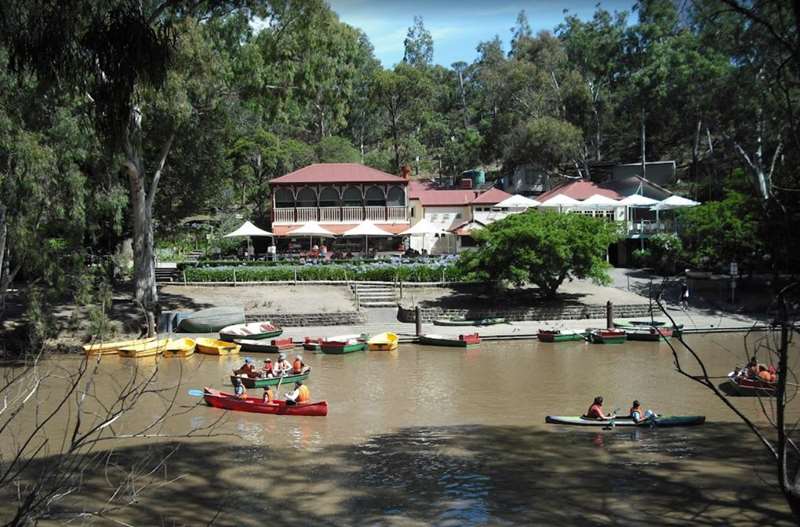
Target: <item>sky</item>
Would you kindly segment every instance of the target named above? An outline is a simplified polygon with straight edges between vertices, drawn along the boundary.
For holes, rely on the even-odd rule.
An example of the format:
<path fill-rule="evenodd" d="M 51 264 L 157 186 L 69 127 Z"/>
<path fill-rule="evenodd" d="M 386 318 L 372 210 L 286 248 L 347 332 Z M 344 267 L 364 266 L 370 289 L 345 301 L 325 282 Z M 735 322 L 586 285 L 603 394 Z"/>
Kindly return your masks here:
<path fill-rule="evenodd" d="M 504 49 L 508 51 L 512 27 L 520 10 L 525 10 L 534 33 L 544 29 L 552 31 L 569 13 L 583 19 L 591 19 L 597 5 L 609 11 L 629 11 L 636 0 L 412 0 L 328 0 L 331 7 L 345 23 L 360 28 L 366 33 L 375 49 L 375 54 L 385 67 L 390 67 L 402 60 L 404 48 L 403 42 L 415 15 L 422 16 L 426 28 L 431 32 L 434 43 L 434 63 L 448 67 L 456 61 L 472 62 L 477 56 L 476 47 L 480 42 L 490 40 L 498 34 L 504 43 Z"/>

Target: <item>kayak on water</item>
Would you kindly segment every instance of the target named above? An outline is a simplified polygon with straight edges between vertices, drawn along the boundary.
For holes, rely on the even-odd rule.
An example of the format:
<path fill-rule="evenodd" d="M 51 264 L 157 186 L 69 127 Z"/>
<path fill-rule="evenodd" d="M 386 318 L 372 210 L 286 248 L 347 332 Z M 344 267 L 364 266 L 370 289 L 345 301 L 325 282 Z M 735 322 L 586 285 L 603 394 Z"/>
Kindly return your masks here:
<path fill-rule="evenodd" d="M 260 397 L 241 399 L 232 394 L 206 387 L 202 390 L 204 399 L 209 406 L 227 410 L 280 415 L 307 416 L 326 416 L 328 411 L 327 401 L 300 403 L 293 405 L 287 404 L 285 400 L 274 400 L 268 403 L 262 401 Z"/>
<path fill-rule="evenodd" d="M 645 419 L 637 423 L 629 416 L 621 416 L 613 419 L 603 420 L 588 418 L 581 416 L 546 416 L 545 422 L 552 424 L 578 426 L 603 427 L 613 426 L 618 427 L 647 427 L 651 426 L 666 427 L 687 426 L 702 425 L 705 421 L 705 416 L 667 416 L 661 415 L 657 417 Z"/>

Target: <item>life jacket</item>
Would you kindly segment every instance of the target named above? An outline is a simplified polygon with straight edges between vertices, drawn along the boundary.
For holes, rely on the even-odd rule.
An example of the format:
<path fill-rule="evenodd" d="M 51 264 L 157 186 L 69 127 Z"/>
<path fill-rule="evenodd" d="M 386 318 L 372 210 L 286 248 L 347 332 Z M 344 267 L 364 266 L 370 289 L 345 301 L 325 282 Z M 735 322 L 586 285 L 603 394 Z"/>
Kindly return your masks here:
<path fill-rule="evenodd" d="M 266 374 L 273 374 L 273 367 L 271 363 L 269 365 L 265 365 L 263 368 L 263 372 Z"/>
<path fill-rule="evenodd" d="M 254 374 L 254 368 L 252 364 L 245 364 L 238 370 L 240 374 L 245 374 L 249 376 L 253 376 Z"/>
<path fill-rule="evenodd" d="M 601 405 L 592 404 L 587 412 L 586 416 L 590 418 L 605 418 L 604 413 Z"/>
<path fill-rule="evenodd" d="M 235 396 L 238 398 L 243 399 L 247 399 L 247 395 L 245 387 L 242 384 L 241 386 L 237 386 L 235 389 Z"/>
<path fill-rule="evenodd" d="M 269 402 L 273 400 L 274 398 L 274 394 L 273 390 L 269 387 L 266 387 L 264 391 L 264 397 L 265 401 Z"/>
<path fill-rule="evenodd" d="M 636 407 L 632 407 L 629 411 L 629 416 L 633 416 L 634 412 L 638 412 L 640 420 L 644 417 L 644 413 L 641 408 L 641 406 L 637 408 Z"/>
<path fill-rule="evenodd" d="M 767 382 L 771 382 L 772 376 L 768 371 L 764 370 L 759 372 L 758 377 L 760 379 L 763 381 Z"/>
<path fill-rule="evenodd" d="M 302 373 L 303 365 L 302 361 L 298 360 L 300 359 L 295 359 L 293 363 L 293 372 L 297 374 Z"/>
<path fill-rule="evenodd" d="M 298 388 L 298 396 L 295 402 L 301 403 L 306 402 L 310 400 L 310 391 L 307 386 L 303 385 Z"/>

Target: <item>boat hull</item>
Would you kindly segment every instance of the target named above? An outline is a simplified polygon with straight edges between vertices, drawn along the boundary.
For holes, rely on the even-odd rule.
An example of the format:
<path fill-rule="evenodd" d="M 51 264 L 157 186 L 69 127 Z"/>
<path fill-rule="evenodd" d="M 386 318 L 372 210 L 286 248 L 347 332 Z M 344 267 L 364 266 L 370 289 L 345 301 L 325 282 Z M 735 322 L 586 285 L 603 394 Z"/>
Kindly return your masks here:
<path fill-rule="evenodd" d="M 248 340 L 261 340 L 280 336 L 283 332 L 282 328 L 273 324 L 267 320 L 263 322 L 256 322 L 244 324 L 237 324 L 223 328 L 219 332 L 220 339 L 231 342 L 237 340 L 247 339 Z"/>
<path fill-rule="evenodd" d="M 247 352 L 262 353 L 278 353 L 294 349 L 294 344 L 291 339 L 285 339 L 281 342 L 277 342 L 274 340 L 271 342 L 262 340 L 244 339 L 235 339 L 233 343 L 240 345 L 242 350 Z"/>
<path fill-rule="evenodd" d="M 589 341 L 596 344 L 622 344 L 627 340 L 627 336 L 624 331 L 606 330 L 591 330 L 588 334 Z"/>
<path fill-rule="evenodd" d="M 471 335 L 460 335 L 459 338 L 455 338 L 429 334 L 427 335 L 420 335 L 417 340 L 421 344 L 436 346 L 451 347 L 468 348 L 478 346 L 480 343 L 480 339 L 477 334 Z"/>
<path fill-rule="evenodd" d="M 750 379 L 738 377 L 734 371 L 728 374 L 728 380 L 721 387 L 726 394 L 737 396 L 774 396 L 776 392 L 777 387 L 775 383 L 771 383 L 760 380 Z"/>
<path fill-rule="evenodd" d="M 196 350 L 198 353 L 210 355 L 221 355 L 238 354 L 241 348 L 236 344 L 215 339 L 205 338 L 199 338 L 196 342 Z"/>
<path fill-rule="evenodd" d="M 488 318 L 471 320 L 463 319 L 438 319 L 433 321 L 433 325 L 446 326 L 485 326 L 506 323 L 506 319 L 502 317 L 496 317 L 492 318 Z"/>
<path fill-rule="evenodd" d="M 219 307 L 202 310 L 188 314 L 185 318 L 182 318 L 178 326 L 178 331 L 188 333 L 210 333 L 217 332 L 226 327 L 237 324 L 241 324 L 245 322 L 244 310 L 240 307 Z"/>
<path fill-rule="evenodd" d="M 348 343 L 330 342 L 324 342 L 321 346 L 321 351 L 326 354 L 343 354 L 367 350 L 367 342 Z"/>
<path fill-rule="evenodd" d="M 208 388 L 204 388 L 204 399 L 209 406 L 222 409 L 255 413 L 298 416 L 326 416 L 328 411 L 328 405 L 326 401 L 303 403 L 295 405 L 289 405 L 283 400 L 276 400 L 269 403 L 262 402 L 260 398 L 239 399 L 233 395 Z"/>
<path fill-rule="evenodd" d="M 160 339 L 125 347 L 121 347 L 118 352 L 121 357 L 132 358 L 138 358 L 149 357 L 162 354 L 169 341 L 168 339 Z"/>
<path fill-rule="evenodd" d="M 135 345 L 147 343 L 155 340 L 155 336 L 150 338 L 138 339 L 134 339 L 125 341 L 103 342 L 83 345 L 83 349 L 86 355 L 117 355 L 120 347 L 135 346 Z"/>
<path fill-rule="evenodd" d="M 194 354 L 196 345 L 196 343 L 193 339 L 183 338 L 184 339 L 171 340 L 164 349 L 163 356 L 169 358 L 182 357 L 186 357 Z"/>
<path fill-rule="evenodd" d="M 540 342 L 549 342 L 553 343 L 557 342 L 578 341 L 584 341 L 587 335 L 583 332 L 572 332 L 550 331 L 540 330 L 537 335 Z"/>
<path fill-rule="evenodd" d="M 368 349 L 371 351 L 395 351 L 398 347 L 398 337 L 395 333 L 387 332 L 372 337 L 368 342 Z"/>
<path fill-rule="evenodd" d="M 266 378 L 255 378 L 231 376 L 231 382 L 233 383 L 236 378 L 240 379 L 245 387 L 251 389 L 264 388 L 270 386 L 276 386 L 280 383 L 281 386 L 292 386 L 294 382 L 306 380 L 310 374 L 310 370 L 301 374 L 286 375 L 282 377 Z"/>
<path fill-rule="evenodd" d="M 705 421 L 705 416 L 661 416 L 636 423 L 629 416 L 621 417 L 610 420 L 603 420 L 589 419 L 579 416 L 547 416 L 545 422 L 552 424 L 573 426 L 594 427 L 607 427 L 611 426 L 618 427 L 668 427 L 691 426 L 702 425 Z"/>

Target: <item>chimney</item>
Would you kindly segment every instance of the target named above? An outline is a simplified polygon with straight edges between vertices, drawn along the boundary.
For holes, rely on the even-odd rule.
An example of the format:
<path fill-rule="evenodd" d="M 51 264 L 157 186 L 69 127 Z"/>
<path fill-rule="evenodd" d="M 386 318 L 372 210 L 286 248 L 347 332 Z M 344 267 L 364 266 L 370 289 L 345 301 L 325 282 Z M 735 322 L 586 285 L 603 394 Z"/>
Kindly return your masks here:
<path fill-rule="evenodd" d="M 406 164 L 401 167 L 401 176 L 405 179 L 410 179 L 411 169 L 412 168 L 408 165 Z"/>
<path fill-rule="evenodd" d="M 459 184 L 459 188 L 464 189 L 472 189 L 473 187 L 473 182 L 471 178 L 465 177 L 460 180 Z"/>

